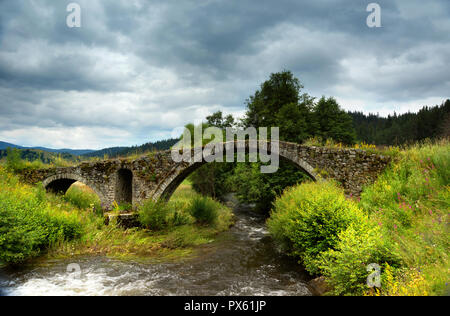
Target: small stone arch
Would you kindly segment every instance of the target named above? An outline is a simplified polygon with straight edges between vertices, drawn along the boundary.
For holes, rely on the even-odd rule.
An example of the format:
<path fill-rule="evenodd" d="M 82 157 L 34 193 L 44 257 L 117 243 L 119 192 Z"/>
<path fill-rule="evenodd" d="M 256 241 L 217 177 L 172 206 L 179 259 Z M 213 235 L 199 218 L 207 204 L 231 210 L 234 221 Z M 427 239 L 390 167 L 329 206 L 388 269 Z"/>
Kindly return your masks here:
<path fill-rule="evenodd" d="M 209 163 L 204 160 L 201 162 L 192 162 L 187 165 L 182 163 L 180 163 L 175 167 L 158 187 L 152 197 L 154 201 L 161 199 L 165 201 L 168 201 L 179 185 L 192 173 L 203 165 Z M 312 166 L 303 159 L 302 159 L 298 153 L 293 153 L 289 148 L 290 143 L 279 142 L 279 154 L 280 158 L 293 163 L 300 169 L 306 173 L 313 181 L 317 181 L 321 178 L 317 174 Z M 228 143 L 223 143 L 223 153 L 225 150 Z M 248 142 L 246 144 L 246 149 L 250 148 Z M 268 145 L 268 151 L 270 154 L 270 145 Z M 260 147 L 261 143 L 259 143 Z"/>
<path fill-rule="evenodd" d="M 87 181 L 82 177 L 76 174 L 68 173 L 58 174 L 49 177 L 45 179 L 42 183 L 43 187 L 49 192 L 58 193 L 66 193 L 72 184 L 78 181 L 90 187 L 97 195 L 100 199 L 102 205 L 105 205 L 105 198 L 102 192 L 101 192 L 94 186 L 88 181 Z"/>

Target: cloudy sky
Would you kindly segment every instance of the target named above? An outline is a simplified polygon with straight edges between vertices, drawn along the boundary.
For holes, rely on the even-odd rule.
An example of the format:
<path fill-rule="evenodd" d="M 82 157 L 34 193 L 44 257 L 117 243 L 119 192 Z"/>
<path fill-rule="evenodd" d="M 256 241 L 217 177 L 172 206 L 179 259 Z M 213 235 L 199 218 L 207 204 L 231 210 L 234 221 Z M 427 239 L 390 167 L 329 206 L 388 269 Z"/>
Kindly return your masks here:
<path fill-rule="evenodd" d="M 275 0 L 192 0 L 188 1 L 102 0 L 0 0 L 0 140 L 27 146 L 44 146 L 56 148 L 100 148 L 118 145 L 132 145 L 172 137 L 174 129 L 192 121 L 197 122 L 217 110 L 238 115 L 245 113 L 245 101 L 271 73 L 286 69 L 291 70 L 304 84 L 306 92 L 314 96 L 335 96 L 344 109 L 386 114 L 417 110 L 424 105 L 437 105 L 450 96 L 450 0 L 379 0 L 382 28 L 369 28 L 366 24 L 368 1 L 364 0 Z M 81 28 L 71 28 L 66 25 L 66 7 L 71 1 L 81 5 Z"/>

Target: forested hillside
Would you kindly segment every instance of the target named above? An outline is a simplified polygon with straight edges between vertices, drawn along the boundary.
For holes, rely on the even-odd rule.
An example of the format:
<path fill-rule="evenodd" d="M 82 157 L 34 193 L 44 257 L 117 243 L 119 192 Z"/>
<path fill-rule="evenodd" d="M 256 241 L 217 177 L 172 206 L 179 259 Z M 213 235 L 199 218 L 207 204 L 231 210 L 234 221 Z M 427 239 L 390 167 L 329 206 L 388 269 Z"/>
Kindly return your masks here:
<path fill-rule="evenodd" d="M 348 112 L 352 117 L 358 141 L 379 145 L 398 145 L 408 143 L 412 143 L 429 138 L 450 137 L 450 101 L 448 98 L 442 105 L 433 107 L 425 106 L 417 113 L 407 113 L 399 115 L 395 113 L 385 118 L 375 114 L 365 115 L 360 112 Z"/>
<path fill-rule="evenodd" d="M 76 162 L 80 159 L 76 158 L 78 157 L 68 153 L 54 153 L 41 150 L 33 149 L 21 149 L 15 148 L 20 154 L 20 159 L 32 162 L 33 161 L 40 161 L 46 164 L 50 164 L 54 162 L 59 159 Z M 4 158 L 8 155 L 8 150 L 7 149 L 3 150 L 0 150 L 0 160 Z"/>

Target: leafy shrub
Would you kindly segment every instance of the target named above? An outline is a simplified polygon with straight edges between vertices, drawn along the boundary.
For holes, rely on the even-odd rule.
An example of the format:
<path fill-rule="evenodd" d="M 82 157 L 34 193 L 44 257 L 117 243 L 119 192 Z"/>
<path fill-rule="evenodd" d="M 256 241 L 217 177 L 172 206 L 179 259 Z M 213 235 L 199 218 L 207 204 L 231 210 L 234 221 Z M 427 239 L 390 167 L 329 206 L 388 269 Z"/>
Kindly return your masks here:
<path fill-rule="evenodd" d="M 150 199 L 145 202 L 139 207 L 138 212 L 138 217 L 141 224 L 145 227 L 152 230 L 161 230 L 167 227 L 168 223 L 167 218 L 170 212 L 169 206 L 164 202 L 155 202 Z"/>
<path fill-rule="evenodd" d="M 29 204 L 22 208 L 4 208 L 4 204 L 0 202 L 0 237 L 0 261 L 7 263 L 18 263 L 32 257 L 36 256 L 44 249 L 60 241 L 71 240 L 81 237 L 82 232 L 81 225 L 77 222 L 75 218 L 68 216 L 58 216 L 52 215 L 45 211 L 41 211 Z"/>
<path fill-rule="evenodd" d="M 450 197 L 449 185 L 450 175 L 449 169 L 450 153 L 448 141 L 444 140 L 436 143 L 424 142 L 396 152 L 394 162 L 378 179 L 375 183 L 364 189 L 359 206 L 368 213 L 369 217 L 352 223 L 338 234 L 338 239 L 334 246 L 314 257 L 308 256 L 308 250 L 304 254 L 303 259 L 308 269 L 312 266 L 326 276 L 328 284 L 332 286 L 334 295 L 426 295 L 445 294 L 448 288 L 448 208 Z M 372 263 L 380 265 L 382 269 L 381 289 L 369 290 L 366 283 L 369 272 L 365 268 Z"/>
<path fill-rule="evenodd" d="M 196 196 L 191 202 L 188 208 L 191 215 L 196 219 L 197 223 L 201 224 L 205 224 L 209 225 L 215 223 L 218 217 L 218 206 L 215 201 L 208 197 L 204 197 Z"/>
<path fill-rule="evenodd" d="M 346 199 L 342 190 L 332 182 L 309 182 L 286 190 L 274 203 L 274 209 L 267 223 L 269 230 L 274 238 L 286 252 L 302 260 L 309 272 L 314 274 L 320 272 L 315 260 L 321 252 L 332 249 L 336 246 L 339 234 L 353 223 L 364 221 L 366 217 L 353 201 Z"/>
<path fill-rule="evenodd" d="M 367 270 L 367 266 L 374 263 L 382 265 L 388 262 L 396 262 L 398 260 L 383 240 L 379 227 L 373 225 L 368 222 L 352 223 L 346 230 L 339 233 L 339 240 L 334 249 L 330 249 L 322 253 L 316 260 L 315 264 L 320 267 L 321 272 L 326 276 L 328 284 L 332 286 L 334 295 L 363 295 L 368 289 L 366 284 L 368 276 L 371 272 Z"/>
<path fill-rule="evenodd" d="M 0 167 L 0 261 L 3 263 L 18 263 L 37 255 L 44 249 L 60 241 L 76 239 L 80 237 L 83 233 L 82 228 L 75 215 L 53 212 L 46 201 L 41 188 L 32 189 L 26 186 L 19 184 L 16 177 L 6 172 Z"/>

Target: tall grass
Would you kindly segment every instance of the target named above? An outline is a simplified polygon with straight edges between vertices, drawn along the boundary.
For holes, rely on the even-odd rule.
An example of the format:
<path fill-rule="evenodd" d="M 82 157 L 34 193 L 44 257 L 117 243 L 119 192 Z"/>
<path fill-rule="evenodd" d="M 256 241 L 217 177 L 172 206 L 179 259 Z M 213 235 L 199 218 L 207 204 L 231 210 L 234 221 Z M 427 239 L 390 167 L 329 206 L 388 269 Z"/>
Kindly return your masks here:
<path fill-rule="evenodd" d="M 191 202 L 189 206 L 189 212 L 196 220 L 199 224 L 204 225 L 213 225 L 217 221 L 218 215 L 218 203 L 212 199 L 208 197 L 195 197 Z"/>
<path fill-rule="evenodd" d="M 92 189 L 82 183 L 76 182 L 69 189 L 64 195 L 64 199 L 74 205 L 83 210 L 90 209 L 88 210 L 93 210 L 99 214 L 102 212 L 102 208 L 100 199 Z"/>
<path fill-rule="evenodd" d="M 82 233 L 82 227 L 77 218 L 77 214 L 63 211 L 59 209 L 53 209 L 48 203 L 44 189 L 40 187 L 33 188 L 20 184 L 17 178 L 9 173 L 0 165 L 0 263 L 18 263 L 40 254 L 41 251 L 59 242 L 63 241 L 76 239 L 80 237 Z"/>
<path fill-rule="evenodd" d="M 143 226 L 149 229 L 156 231 L 161 230 L 167 227 L 170 223 L 169 218 L 169 214 L 171 211 L 169 205 L 163 202 L 155 202 L 151 200 L 146 201 L 143 205 L 139 207 L 138 213 L 139 217 L 139 220 Z"/>

